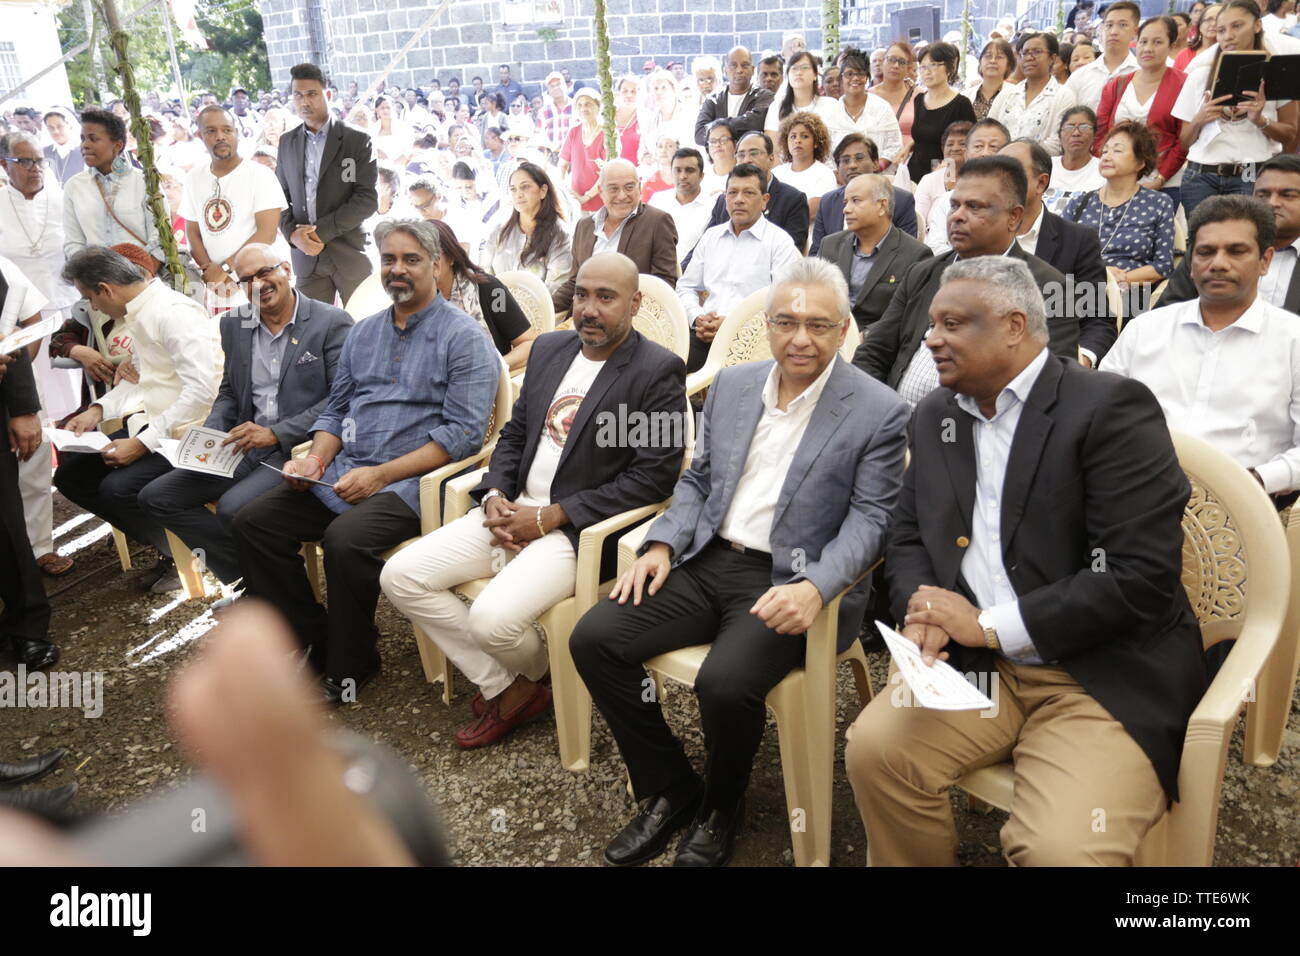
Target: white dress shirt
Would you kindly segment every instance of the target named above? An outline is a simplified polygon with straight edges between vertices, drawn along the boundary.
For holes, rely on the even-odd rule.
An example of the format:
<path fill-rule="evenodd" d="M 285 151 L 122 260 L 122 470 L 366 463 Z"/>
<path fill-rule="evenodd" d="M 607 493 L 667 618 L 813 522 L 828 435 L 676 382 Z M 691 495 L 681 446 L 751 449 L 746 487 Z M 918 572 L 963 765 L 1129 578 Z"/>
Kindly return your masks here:
<path fill-rule="evenodd" d="M 161 262 L 163 255 L 154 218 L 147 208 L 145 180 L 142 172 L 129 164 L 125 170 L 105 177 L 95 169 L 88 168 L 72 177 L 64 187 L 64 205 L 63 220 L 65 235 L 64 253 L 69 257 L 89 245 L 111 246 L 122 243 L 141 245 Z M 100 189 L 101 185 L 117 219 L 109 211 Z"/>
<path fill-rule="evenodd" d="M 60 274 L 64 264 L 63 195 L 53 176 L 47 178 L 45 187 L 30 200 L 10 184 L 0 189 L 0 254 L 11 260 L 48 301 L 45 308 L 49 313 L 67 308 L 80 299 L 75 287 L 63 281 Z"/>
<path fill-rule="evenodd" d="M 979 608 L 990 613 L 1003 655 L 1022 663 L 1041 664 L 1020 612 L 1019 601 L 1006 571 L 1001 538 L 1001 502 L 1009 457 L 1025 401 L 1046 364 L 1050 352 L 1044 349 L 1005 387 L 996 400 L 994 418 L 986 419 L 973 398 L 963 394 L 956 395 L 957 405 L 971 415 L 976 472 L 976 492 L 972 515 L 971 542 L 962 557 L 961 574 L 975 596 Z"/>
<path fill-rule="evenodd" d="M 680 262 L 694 247 L 706 228 L 711 217 L 714 203 L 712 197 L 706 195 L 702 189 L 691 202 L 683 204 L 678 200 L 676 189 L 660 190 L 653 194 L 649 201 L 650 206 L 667 213 L 673 218 L 677 231 L 677 258 Z"/>
<path fill-rule="evenodd" d="M 1040 212 L 1029 230 L 1017 236 L 1017 240 L 1023 251 L 1031 255 L 1036 255 L 1036 247 L 1044 216 L 1045 207 L 1040 204 Z"/>
<path fill-rule="evenodd" d="M 159 451 L 161 438 L 179 438 L 187 426 L 204 422 L 216 397 L 224 369 L 218 322 L 204 307 L 154 278 L 127 306 L 122 330 L 134 339 L 134 360 L 139 373 L 139 383 L 120 382 L 95 403 L 101 406 L 106 421 L 143 406 L 144 414 L 131 417 L 128 429 L 152 451 Z"/>
<path fill-rule="evenodd" d="M 802 257 L 787 233 L 761 215 L 753 225 L 736 235 L 730 220 L 706 229 L 685 272 L 677 282 L 676 291 L 692 327 L 697 316 L 710 312 L 723 316 L 749 294 L 772 284 L 774 277 Z M 710 293 L 702 305 L 698 296 L 702 290 Z"/>
<path fill-rule="evenodd" d="M 821 375 L 798 396 L 790 401 L 784 411 L 777 408 L 780 367 L 774 363 L 767 379 L 761 398 L 764 409 L 750 441 L 745 464 L 729 507 L 719 527 L 719 535 L 735 544 L 771 553 L 770 535 L 776 507 L 790 465 L 835 364 L 834 357 Z"/>
<path fill-rule="evenodd" d="M 1098 109 L 1105 86 L 1111 79 L 1138 71 L 1139 67 L 1135 54 L 1130 51 L 1123 62 L 1112 72 L 1106 67 L 1103 56 L 1098 57 L 1070 75 L 1065 86 L 1074 93 L 1077 103 L 1090 107 L 1094 112 Z"/>
<path fill-rule="evenodd" d="M 1027 81 L 1017 85 L 1005 85 L 994 101 L 987 118 L 997 120 L 1006 126 L 1012 139 L 1029 138 L 1036 140 L 1054 157 L 1062 153 L 1059 137 L 1059 127 L 1062 116 L 1077 103 L 1075 94 L 1068 84 L 1062 87 L 1054 78 L 1050 78 L 1030 103 L 1026 103 Z"/>
<path fill-rule="evenodd" d="M 1259 295 L 1269 303 L 1279 308 L 1285 308 L 1285 300 L 1291 284 L 1300 250 L 1300 238 L 1290 245 L 1280 249 L 1276 247 L 1267 273 L 1260 280 L 1258 287 Z"/>
<path fill-rule="evenodd" d="M 947 236 L 947 219 L 951 209 L 951 202 L 952 190 L 947 190 L 931 204 L 926 220 L 925 237 L 925 243 L 937 257 L 951 249 Z"/>
<path fill-rule="evenodd" d="M 1198 436 L 1257 472 L 1270 495 L 1300 489 L 1300 323 L 1295 315 L 1273 306 L 1260 297 L 1232 324 L 1215 333 L 1203 324 L 1198 299 L 1152 310 L 1137 321 L 1127 323 L 1100 368 L 1138 379 L 1151 389 L 1162 406 L 1170 428 Z"/>

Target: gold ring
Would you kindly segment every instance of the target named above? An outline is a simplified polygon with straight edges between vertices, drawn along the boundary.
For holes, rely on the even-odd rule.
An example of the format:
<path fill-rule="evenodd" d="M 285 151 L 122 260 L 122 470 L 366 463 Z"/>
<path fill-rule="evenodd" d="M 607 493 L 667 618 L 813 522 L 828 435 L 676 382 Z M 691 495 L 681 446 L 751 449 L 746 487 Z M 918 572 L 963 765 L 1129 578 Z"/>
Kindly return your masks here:
<path fill-rule="evenodd" d="M 927 611 L 932 609 L 931 608 L 931 602 L 927 601 L 926 603 L 926 607 Z"/>

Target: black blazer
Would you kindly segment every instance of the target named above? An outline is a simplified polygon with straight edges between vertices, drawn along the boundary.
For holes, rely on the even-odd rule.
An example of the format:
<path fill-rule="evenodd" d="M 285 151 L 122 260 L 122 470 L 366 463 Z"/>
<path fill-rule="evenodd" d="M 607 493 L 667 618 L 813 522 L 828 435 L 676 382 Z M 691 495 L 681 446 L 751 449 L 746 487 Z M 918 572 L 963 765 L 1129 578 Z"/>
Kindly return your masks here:
<path fill-rule="evenodd" d="M 742 100 L 739 115 L 730 119 L 736 141 L 746 132 L 762 131 L 768 110 L 773 98 L 773 93 L 765 88 L 758 87 L 750 89 Z M 695 142 L 702 147 L 706 146 L 708 126 L 717 119 L 727 117 L 727 102 L 728 90 L 724 82 L 721 91 L 703 100 L 695 125 Z"/>
<path fill-rule="evenodd" d="M 1076 295 L 1076 315 L 1080 317 L 1079 346 L 1095 353 L 1097 365 L 1115 341 L 1117 332 L 1114 316 L 1109 313 L 1109 304 L 1104 294 L 1106 272 L 1096 231 L 1064 219 L 1045 209 L 1034 255 L 1073 279 L 1078 288 Z"/>
<path fill-rule="evenodd" d="M 551 501 L 560 505 L 571 522 L 562 529 L 577 551 L 581 530 L 621 512 L 670 498 L 680 472 L 685 447 L 674 443 L 677 427 L 685 441 L 685 366 L 681 358 L 633 330 L 603 366 L 577 410 L 551 485 Z M 523 387 L 492 454 L 486 475 L 471 494 L 476 501 L 494 487 L 512 501 L 524 490 L 543 429 L 547 428 L 555 393 L 582 344 L 576 331 L 560 331 L 539 336 L 533 343 Z M 659 442 L 610 439 L 609 429 L 627 427 L 630 438 L 642 413 L 664 439 Z M 611 574 L 616 563 L 616 536 L 609 541 L 602 560 L 602 578 Z M 663 422 L 670 423 L 669 433 L 664 435 Z"/>
<path fill-rule="evenodd" d="M 810 254 L 817 255 L 822 242 L 826 236 L 843 230 L 844 199 L 845 187 L 841 186 L 822 196 L 814 224 Z M 894 206 L 892 224 L 914 239 L 917 235 L 917 224 L 914 195 L 908 190 L 894 187 Z"/>
<path fill-rule="evenodd" d="M 1110 373 L 1086 370 L 1071 359 L 1049 357 L 1023 408 L 1010 451 L 1001 503 L 1001 554 L 1026 627 L 1040 658 L 1064 669 L 1123 726 L 1148 755 L 1169 798 L 1177 800 L 1177 774 L 1189 717 L 1207 687 L 1199 628 L 1181 583 L 1183 535 L 1180 522 L 1191 488 L 1180 468 L 1160 405 L 1143 383 Z M 977 603 L 960 569 L 970 541 L 976 478 L 972 418 L 957 405 L 953 391 L 940 386 L 918 404 L 913 421 L 910 461 L 885 550 L 894 618 L 902 621 L 909 598 L 922 583 L 957 591 Z M 994 652 L 948 643 L 951 664 L 962 672 L 994 672 Z M 951 418 L 960 423 L 955 435 L 942 424 Z M 1098 554 L 1104 557 L 1105 572 L 1097 572 Z"/>
<path fill-rule="evenodd" d="M 920 261 L 909 270 L 884 314 L 871 328 L 870 333 L 856 351 L 853 364 L 896 390 L 913 356 L 921 344 L 930 322 L 928 309 L 939 288 L 942 273 L 958 257 L 954 249 L 942 256 Z M 1054 354 L 1077 361 L 1080 322 L 1071 315 L 1074 309 L 1060 306 L 1062 296 L 1045 293 L 1048 306 L 1049 347 Z M 1012 243 L 1007 255 L 1026 261 L 1041 291 L 1054 282 L 1063 286 L 1066 277 L 1037 257 L 1025 253 L 1018 243 Z M 1054 310 L 1066 315 L 1053 315 Z"/>
<path fill-rule="evenodd" d="M 343 344 L 354 324 L 351 316 L 343 310 L 309 298 L 297 291 L 300 298 L 298 309 L 282 361 L 277 398 L 279 421 L 270 427 L 278 439 L 280 450 L 288 457 L 295 446 L 310 437 L 310 428 L 326 404 Z M 260 321 L 252 312 L 252 306 L 248 304 L 229 310 L 220 317 L 220 331 L 224 360 L 223 374 L 217 397 L 205 422 L 206 427 L 227 431 L 237 424 L 253 421 L 255 412 L 252 383 L 253 341 Z"/>
<path fill-rule="evenodd" d="M 797 249 L 802 254 L 807 244 L 810 221 L 807 196 L 800 190 L 782 182 L 772 175 L 769 184 L 769 201 L 765 215 L 771 222 L 785 230 L 791 237 Z M 725 203 L 725 194 L 720 194 L 716 200 L 712 215 L 705 229 L 729 221 Z M 690 254 L 683 261 L 682 267 L 684 271 L 690 260 Z"/>
<path fill-rule="evenodd" d="M 1198 298 L 1199 295 L 1190 277 L 1190 251 L 1171 274 L 1168 279 L 1168 283 L 1155 306 L 1159 307 L 1176 304 Z M 1282 305 L 1286 310 L 1295 313 L 1300 313 L 1300 267 L 1293 271 L 1291 280 Z"/>
<path fill-rule="evenodd" d="M 291 249 L 295 275 L 300 278 L 313 275 L 319 263 L 328 269 L 333 263 L 353 258 L 365 259 L 366 236 L 360 225 L 378 209 L 377 164 L 370 136 L 365 132 L 346 125 L 339 119 L 331 119 L 321 161 L 316 208 L 317 235 L 326 247 L 318 257 L 308 256 L 295 247 Z M 305 124 L 300 124 L 280 138 L 276 173 L 289 206 L 281 213 L 280 228 L 287 241 L 296 226 L 313 222 L 308 215 L 305 169 L 307 134 Z"/>
<path fill-rule="evenodd" d="M 931 258 L 933 253 L 925 244 L 893 227 L 881 242 L 872 268 L 852 305 L 853 314 L 859 328 L 863 333 L 883 315 L 898 289 L 901 282 L 911 265 L 921 260 Z M 835 263 L 845 278 L 850 283 L 857 238 L 853 232 L 845 230 L 828 236 L 820 247 L 819 257 Z"/>

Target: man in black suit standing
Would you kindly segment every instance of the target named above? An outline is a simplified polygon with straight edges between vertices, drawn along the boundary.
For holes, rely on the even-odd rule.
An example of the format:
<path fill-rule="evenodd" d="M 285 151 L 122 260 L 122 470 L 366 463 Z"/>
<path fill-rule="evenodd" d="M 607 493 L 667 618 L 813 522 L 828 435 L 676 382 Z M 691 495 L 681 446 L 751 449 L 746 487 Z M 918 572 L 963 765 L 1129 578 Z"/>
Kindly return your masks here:
<path fill-rule="evenodd" d="M 910 462 L 885 549 L 893 612 L 928 663 L 945 658 L 960 672 L 980 674 L 996 707 L 986 711 L 948 711 L 906 706 L 884 693 L 866 707 L 847 735 L 846 765 L 868 838 L 868 861 L 874 865 L 954 865 L 957 843 L 947 789 L 968 770 L 1012 757 L 1016 798 L 1001 837 L 1005 857 L 1014 865 L 1131 865 L 1141 839 L 1178 796 L 1177 775 L 1188 718 L 1206 688 L 1199 629 L 1181 583 L 1182 517 L 1190 492 L 1156 399 L 1144 385 L 1048 353 L 1043 299 L 1026 264 L 1000 255 L 960 262 L 948 269 L 930 308 L 935 330 L 927 344 L 940 371 L 941 386 L 920 402 L 913 417 Z"/>
<path fill-rule="evenodd" d="M 270 246 L 254 243 L 244 246 L 234 257 L 239 282 L 250 302 L 226 312 L 219 321 L 224 367 L 218 394 L 204 426 L 230 433 L 224 444 L 233 445 L 245 455 L 230 478 L 176 468 L 150 482 L 139 492 L 138 503 L 148 516 L 179 537 L 193 551 L 202 553 L 205 566 L 225 584 L 233 584 L 243 576 L 231 531 L 234 515 L 257 496 L 283 484 L 278 469 L 291 457 L 294 447 L 311 437 L 310 428 L 325 406 L 342 346 L 354 322 L 342 309 L 312 300 L 293 288 L 286 263 Z M 217 501 L 215 514 L 205 506 Z"/>
<path fill-rule="evenodd" d="M 730 118 L 734 132 L 738 135 L 744 132 L 762 131 L 767 111 L 772 101 L 773 94 L 764 88 L 752 86 L 754 67 L 750 51 L 738 45 L 728 52 L 724 70 L 728 83 L 716 93 L 703 99 L 695 126 L 695 140 L 698 145 L 705 146 L 709 126 L 718 118 Z"/>
<path fill-rule="evenodd" d="M 318 66 L 304 62 L 291 68 L 291 100 L 303 123 L 281 136 L 276 173 L 289 205 L 281 214 L 280 229 L 293 248 L 292 259 L 298 288 L 309 298 L 332 305 L 337 294 L 343 305 L 373 269 L 365 252 L 367 238 L 361 226 L 378 208 L 377 165 L 369 134 L 331 119 L 324 76 Z"/>
<path fill-rule="evenodd" d="M 891 224 L 895 188 L 889 180 L 878 174 L 864 174 L 852 179 L 845 188 L 844 220 L 847 228 L 826 238 L 817 255 L 836 264 L 848 283 L 854 318 L 863 335 L 885 312 L 908 269 L 916 262 L 933 257 L 926 245 Z"/>
<path fill-rule="evenodd" d="M 472 706 L 474 719 L 455 733 L 462 748 L 489 746 L 546 710 L 552 700 L 549 688 L 541 682 L 548 670 L 548 654 L 532 623 L 543 611 L 574 593 L 579 537 L 583 529 L 630 509 L 669 499 L 680 470 L 686 439 L 685 365 L 675 354 L 643 337 L 631 324 L 640 302 L 637 265 L 626 256 L 612 251 L 590 257 L 577 272 L 572 312 L 575 330 L 546 334 L 534 342 L 523 390 L 493 452 L 487 473 L 472 494 L 481 505 L 393 556 L 382 571 L 381 586 L 396 608 L 407 616 L 481 689 Z M 468 609 L 451 589 L 459 583 L 490 576 L 494 579 Z M 620 422 L 630 430 L 620 436 Z"/>
<path fill-rule="evenodd" d="M 1051 183 L 1052 157 L 1036 140 L 1022 138 L 1013 141 L 998 152 L 1020 162 L 1026 173 L 1028 184 L 1026 208 L 1017 237 L 1020 247 L 1073 279 L 1076 313 L 1080 318 L 1079 361 L 1087 367 L 1096 368 L 1116 339 L 1117 329 L 1105 295 L 1106 273 L 1097 232 L 1091 228 L 1067 221 L 1047 210 L 1042 200 Z"/>
<path fill-rule="evenodd" d="M 1049 296 L 1048 323 L 1051 352 L 1077 361 L 1079 322 L 1073 314 L 1073 303 L 1062 303 L 1066 277 L 1037 257 L 1026 254 L 1015 240 L 1026 204 L 1027 180 L 1022 166 L 1010 157 L 987 156 L 965 161 L 952 194 L 948 228 L 953 249 L 941 256 L 917 263 L 909 270 L 888 308 L 854 355 L 854 364 L 896 390 L 913 406 L 938 385 L 938 373 L 924 344 L 930 325 L 930 304 L 938 290 L 943 272 L 956 260 L 982 256 L 1004 256 L 1025 261 L 1044 295 Z"/>
<path fill-rule="evenodd" d="M 737 165 L 747 163 L 757 166 L 769 174 L 769 201 L 764 214 L 769 221 L 785 230 L 794 242 L 796 248 L 802 255 L 807 245 L 810 222 L 807 197 L 801 190 L 781 182 L 770 173 L 777 164 L 772 140 L 765 132 L 750 132 L 742 135 L 736 145 L 735 160 Z M 712 215 L 705 229 L 729 221 L 724 194 L 720 194 L 715 202 Z M 683 263 L 683 271 L 689 262 L 689 255 Z"/>
<path fill-rule="evenodd" d="M 824 237 L 848 228 L 844 223 L 845 191 L 849 182 L 856 176 L 876 171 L 880 165 L 877 145 L 863 134 L 854 132 L 846 135 L 834 149 L 833 156 L 840 181 L 845 184 L 823 195 L 814 221 L 810 254 L 817 255 Z M 914 195 L 908 190 L 893 186 L 894 197 L 892 221 L 905 235 L 916 238 L 918 230 Z"/>
<path fill-rule="evenodd" d="M 1276 231 L 1273 247 L 1274 253 L 1266 274 L 1259 279 L 1258 295 L 1270 304 L 1300 314 L 1300 269 L 1295 268 L 1300 253 L 1300 156 L 1280 152 L 1259 166 L 1252 196 L 1268 204 L 1273 211 Z M 1199 295 L 1190 273 L 1190 250 L 1169 278 L 1168 283 L 1157 304 L 1162 307 L 1196 299 Z"/>

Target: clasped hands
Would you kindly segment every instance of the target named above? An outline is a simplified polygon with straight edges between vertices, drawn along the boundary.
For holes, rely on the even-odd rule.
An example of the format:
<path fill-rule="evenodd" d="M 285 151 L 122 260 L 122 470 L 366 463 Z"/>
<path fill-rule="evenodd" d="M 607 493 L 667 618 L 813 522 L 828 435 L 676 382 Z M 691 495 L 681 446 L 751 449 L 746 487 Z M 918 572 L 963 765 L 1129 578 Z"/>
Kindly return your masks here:
<path fill-rule="evenodd" d="M 482 524 L 490 530 L 496 542 L 506 549 L 517 554 L 531 541 L 536 540 L 567 520 L 550 513 L 553 509 L 562 511 L 559 505 L 552 504 L 538 508 L 522 505 L 509 501 L 502 495 L 494 495 L 482 506 L 487 519 Z"/>
<path fill-rule="evenodd" d="M 921 585 L 909 600 L 902 634 L 918 646 L 927 665 L 932 665 L 937 660 L 947 660 L 949 655 L 943 648 L 950 640 L 967 647 L 984 647 L 985 643 L 983 630 L 978 621 L 979 611 L 962 595 L 935 586 Z"/>
<path fill-rule="evenodd" d="M 290 235 L 290 243 L 304 253 L 313 256 L 318 256 L 324 248 L 324 242 L 317 236 L 315 224 L 304 224 L 296 227 Z"/>

